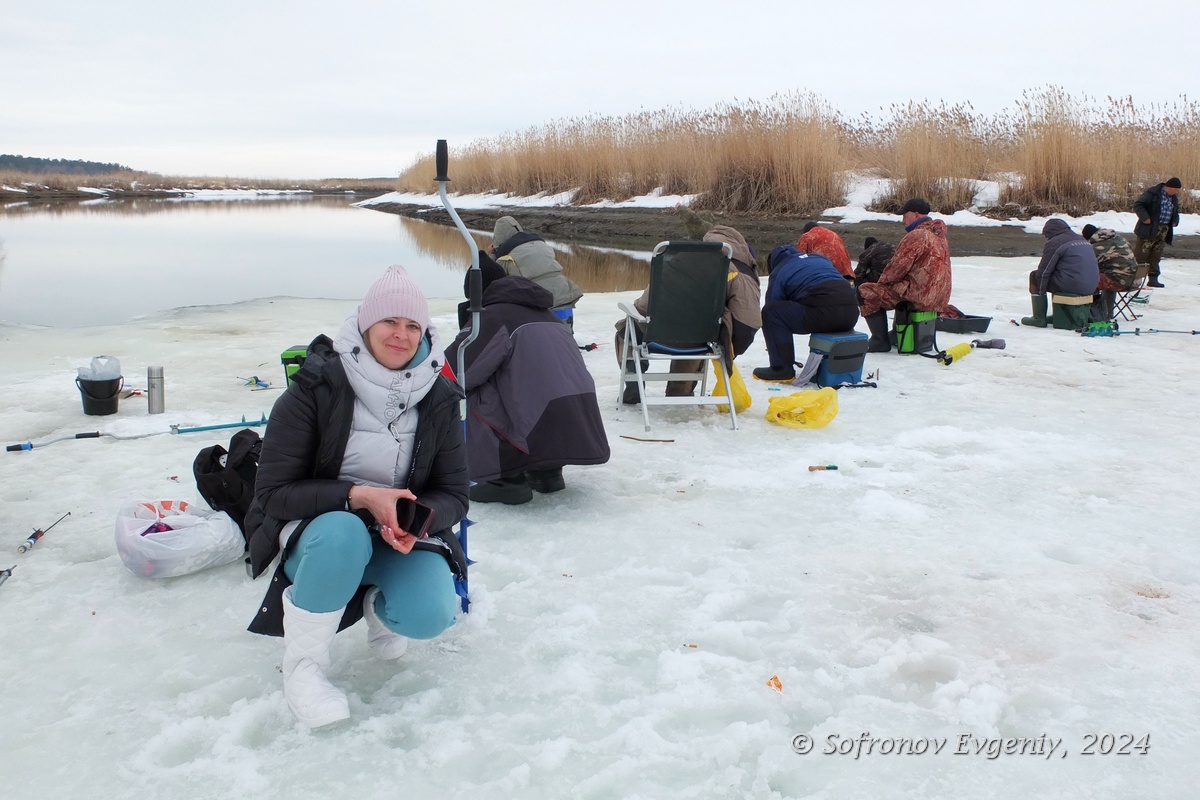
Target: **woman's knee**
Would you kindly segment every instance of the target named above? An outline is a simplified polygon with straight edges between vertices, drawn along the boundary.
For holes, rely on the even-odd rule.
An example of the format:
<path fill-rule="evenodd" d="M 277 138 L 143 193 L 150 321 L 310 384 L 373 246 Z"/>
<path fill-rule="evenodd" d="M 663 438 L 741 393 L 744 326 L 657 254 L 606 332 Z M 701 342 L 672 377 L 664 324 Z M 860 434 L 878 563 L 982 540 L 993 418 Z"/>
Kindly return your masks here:
<path fill-rule="evenodd" d="M 323 514 L 313 519 L 305 528 L 288 558 L 289 563 L 298 568 L 297 562 L 310 559 L 327 564 L 335 564 L 364 569 L 372 556 L 371 536 L 362 520 L 350 512 L 336 511 Z"/>
<path fill-rule="evenodd" d="M 384 608 L 380 616 L 389 629 L 403 636 L 414 639 L 432 639 L 454 624 L 458 603 L 453 576 L 445 559 L 439 554 L 427 551 L 415 551 L 405 556 L 398 554 L 388 564 L 375 581 L 381 590 Z"/>

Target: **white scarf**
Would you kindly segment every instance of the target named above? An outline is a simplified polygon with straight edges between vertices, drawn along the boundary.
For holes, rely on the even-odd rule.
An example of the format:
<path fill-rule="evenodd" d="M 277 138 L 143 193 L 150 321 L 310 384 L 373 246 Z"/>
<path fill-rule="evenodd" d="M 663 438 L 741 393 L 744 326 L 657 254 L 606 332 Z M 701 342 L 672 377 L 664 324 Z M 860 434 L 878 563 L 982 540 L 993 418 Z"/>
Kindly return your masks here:
<path fill-rule="evenodd" d="M 334 349 L 338 353 L 355 395 L 353 418 L 339 478 L 361 484 L 393 488 L 406 488 L 412 461 L 418 417 L 417 405 L 429 392 L 442 366 L 443 352 L 435 326 L 428 329 L 431 345 L 429 353 L 417 364 L 394 370 L 384 367 L 370 354 L 358 329 L 356 312 L 345 321 L 334 342 Z"/>

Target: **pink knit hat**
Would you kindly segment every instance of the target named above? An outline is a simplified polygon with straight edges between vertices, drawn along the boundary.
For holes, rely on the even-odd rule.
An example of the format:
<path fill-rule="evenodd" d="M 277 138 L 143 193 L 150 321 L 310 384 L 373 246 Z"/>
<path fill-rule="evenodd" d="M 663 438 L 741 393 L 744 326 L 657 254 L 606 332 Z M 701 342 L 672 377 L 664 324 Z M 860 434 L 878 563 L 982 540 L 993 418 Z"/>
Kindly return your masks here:
<path fill-rule="evenodd" d="M 421 290 L 400 265 L 392 265 L 368 290 L 358 310 L 358 325 L 360 332 L 364 333 L 372 325 L 386 318 L 407 318 L 419 323 L 423 331 L 428 330 L 430 323 L 427 301 Z"/>

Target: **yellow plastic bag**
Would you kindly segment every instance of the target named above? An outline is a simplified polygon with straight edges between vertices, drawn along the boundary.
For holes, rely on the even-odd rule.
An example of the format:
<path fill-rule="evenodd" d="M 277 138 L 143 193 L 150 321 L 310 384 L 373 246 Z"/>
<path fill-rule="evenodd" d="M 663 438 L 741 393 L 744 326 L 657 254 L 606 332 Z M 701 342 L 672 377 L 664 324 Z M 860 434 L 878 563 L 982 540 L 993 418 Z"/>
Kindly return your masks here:
<path fill-rule="evenodd" d="M 740 414 L 752 406 L 752 399 L 735 362 L 731 375 L 731 387 L 735 411 Z M 716 378 L 712 396 L 725 395 L 725 388 L 721 369 L 718 363 L 717 359 L 713 359 L 713 366 Z M 722 413 L 728 413 L 729 409 L 728 405 L 718 405 L 717 410 Z"/>
<path fill-rule="evenodd" d="M 838 413 L 837 391 L 830 387 L 817 390 L 807 390 L 794 393 L 790 395 L 770 398 L 766 417 L 768 421 L 794 428 L 821 428 L 827 425 Z"/>

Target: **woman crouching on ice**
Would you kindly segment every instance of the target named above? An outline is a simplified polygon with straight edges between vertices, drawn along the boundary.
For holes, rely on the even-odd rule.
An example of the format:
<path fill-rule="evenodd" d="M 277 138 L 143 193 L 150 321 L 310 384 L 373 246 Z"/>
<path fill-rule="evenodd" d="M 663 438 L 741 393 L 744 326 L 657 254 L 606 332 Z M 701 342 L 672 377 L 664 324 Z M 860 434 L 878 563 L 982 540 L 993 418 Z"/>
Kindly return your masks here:
<path fill-rule="evenodd" d="M 336 632 L 366 617 L 370 649 L 382 659 L 401 657 L 408 639 L 435 638 L 454 622 L 458 603 L 455 580 L 466 578 L 466 560 L 451 530 L 467 513 L 469 484 L 457 385 L 440 375 L 443 346 L 430 322 L 426 299 L 401 266 L 392 266 L 370 289 L 355 314 L 347 319 L 334 342 L 322 334 L 310 344 L 305 362 L 272 410 L 261 452 L 253 502 L 246 519 L 252 576 L 260 576 L 278 555 L 281 560 L 250 631 L 284 637 L 284 693 L 291 711 L 302 724 L 314 729 L 349 717 L 347 696 L 329 682 L 330 647 Z M 397 500 L 415 500 L 433 510 L 429 537 L 417 540 L 397 519 Z"/>

